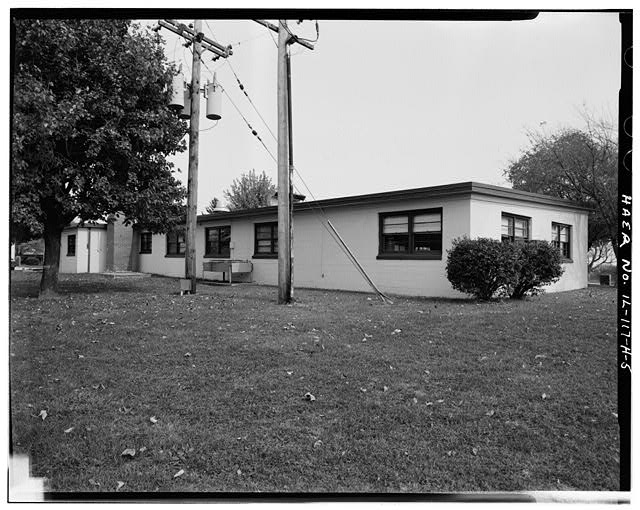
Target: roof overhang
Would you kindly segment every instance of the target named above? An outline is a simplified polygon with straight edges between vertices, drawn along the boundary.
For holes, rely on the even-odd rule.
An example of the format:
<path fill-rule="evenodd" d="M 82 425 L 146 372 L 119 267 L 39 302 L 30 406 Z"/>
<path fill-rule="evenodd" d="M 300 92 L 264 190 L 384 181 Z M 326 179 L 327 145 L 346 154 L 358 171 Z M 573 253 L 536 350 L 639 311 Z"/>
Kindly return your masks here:
<path fill-rule="evenodd" d="M 500 199 L 507 199 L 553 207 L 557 207 L 586 212 L 593 210 L 581 204 L 560 198 L 534 193 L 469 181 L 461 183 L 376 193 L 304 202 L 293 202 L 293 212 L 299 212 L 336 207 L 357 206 L 398 201 L 424 199 L 437 199 L 463 197 L 472 197 L 473 195 L 488 196 Z M 277 205 L 259 208 L 235 210 L 213 214 L 198 215 L 197 222 L 199 223 L 216 220 L 277 215 Z"/>

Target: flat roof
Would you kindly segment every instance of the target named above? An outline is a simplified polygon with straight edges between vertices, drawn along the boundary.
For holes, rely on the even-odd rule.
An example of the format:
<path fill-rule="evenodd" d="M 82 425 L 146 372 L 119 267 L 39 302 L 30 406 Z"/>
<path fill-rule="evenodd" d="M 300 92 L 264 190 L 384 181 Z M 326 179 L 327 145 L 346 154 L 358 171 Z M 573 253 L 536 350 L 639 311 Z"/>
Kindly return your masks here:
<path fill-rule="evenodd" d="M 461 196 L 481 195 L 504 199 L 511 199 L 531 203 L 559 207 L 588 212 L 592 209 L 576 202 L 550 196 L 470 181 L 468 182 L 375 193 L 302 202 L 293 202 L 293 212 L 342 206 L 364 205 L 374 203 L 381 203 L 402 200 L 442 198 Z M 212 214 L 204 214 L 197 217 L 198 223 L 214 220 L 277 214 L 277 205 L 258 208 L 233 210 L 228 212 L 220 212 Z"/>

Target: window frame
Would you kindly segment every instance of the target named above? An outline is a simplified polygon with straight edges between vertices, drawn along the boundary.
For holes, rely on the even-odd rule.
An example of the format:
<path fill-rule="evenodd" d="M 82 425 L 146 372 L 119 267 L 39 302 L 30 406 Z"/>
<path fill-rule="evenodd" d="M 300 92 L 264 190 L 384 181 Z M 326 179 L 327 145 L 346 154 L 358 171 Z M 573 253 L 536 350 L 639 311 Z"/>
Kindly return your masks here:
<path fill-rule="evenodd" d="M 443 232 L 444 228 L 443 207 L 385 212 L 378 213 L 379 218 L 378 239 L 378 253 L 375 259 L 384 260 L 411 259 L 421 260 L 442 260 L 443 250 Z M 417 253 L 415 250 L 415 233 L 413 230 L 415 217 L 423 214 L 439 214 L 440 218 L 440 229 L 439 234 L 440 250 L 427 251 Z M 408 252 L 384 252 L 384 219 L 399 216 L 407 216 Z"/>
<path fill-rule="evenodd" d="M 278 225 L 277 221 L 275 222 L 268 222 L 254 223 L 254 253 L 252 258 L 257 259 L 267 259 L 278 258 L 278 251 L 276 247 L 274 252 L 274 240 L 277 247 L 278 240 Z M 262 252 L 258 253 L 258 237 L 257 235 L 259 227 L 264 227 L 269 225 L 271 229 L 270 238 L 270 252 L 266 253 Z"/>
<path fill-rule="evenodd" d="M 68 234 L 67 237 L 67 251 L 66 256 L 71 257 L 75 257 L 76 255 L 77 234 Z"/>
<path fill-rule="evenodd" d="M 186 253 L 186 233 L 182 230 L 175 230 L 166 234 L 166 249 L 165 258 L 184 258 Z M 170 236 L 176 236 L 176 243 L 175 241 L 176 249 L 176 253 L 170 252 L 170 243 Z M 181 253 L 179 249 L 181 244 L 184 246 L 184 251 Z M 184 242 L 180 243 L 179 241 L 179 236 L 182 236 Z"/>
<path fill-rule="evenodd" d="M 139 254 L 152 254 L 152 232 L 141 232 L 140 235 Z M 148 239 L 148 248 L 146 245 L 145 239 Z"/>
<path fill-rule="evenodd" d="M 204 258 L 230 258 L 231 254 L 230 252 L 231 232 L 231 225 L 221 225 L 219 226 L 213 226 L 205 228 L 205 251 Z M 217 230 L 218 242 L 217 241 L 218 248 L 218 252 L 209 251 L 209 232 L 213 230 Z M 223 229 L 228 229 L 228 241 L 226 244 L 226 250 L 222 250 L 220 240 L 220 234 Z"/>
<path fill-rule="evenodd" d="M 501 231 L 501 242 L 528 243 L 531 239 L 531 217 L 510 213 L 502 212 L 501 215 L 501 221 L 500 225 Z M 502 232 L 502 222 L 503 218 L 509 218 L 513 219 L 514 227 L 514 232 L 513 236 L 505 236 Z M 526 235 L 527 237 L 523 238 L 515 236 L 515 220 L 525 220 L 527 230 Z M 505 241 L 505 237 L 507 238 Z"/>
<path fill-rule="evenodd" d="M 572 255 L 572 225 L 562 223 L 558 222 L 552 222 L 551 237 L 551 244 L 556 247 L 561 252 L 562 262 L 573 262 Z M 560 231 L 563 227 L 568 229 L 568 240 L 566 243 L 567 247 L 568 255 L 564 255 L 562 248 L 562 243 L 560 240 Z M 554 232 L 557 228 L 557 233 L 558 239 L 557 243 L 553 240 Z"/>

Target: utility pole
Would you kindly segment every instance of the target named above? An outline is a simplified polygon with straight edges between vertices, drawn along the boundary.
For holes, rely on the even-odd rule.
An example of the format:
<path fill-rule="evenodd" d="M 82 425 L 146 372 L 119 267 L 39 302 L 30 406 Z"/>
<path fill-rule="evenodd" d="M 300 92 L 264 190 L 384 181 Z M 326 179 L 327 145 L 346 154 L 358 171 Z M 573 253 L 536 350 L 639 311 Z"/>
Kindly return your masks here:
<path fill-rule="evenodd" d="M 195 19 L 193 29 L 174 20 L 162 20 L 158 22 L 160 27 L 166 28 L 186 39 L 193 45 L 192 74 L 190 88 L 190 112 L 187 196 L 187 213 L 185 239 L 185 279 L 190 281 L 190 294 L 196 294 L 196 258 L 195 253 L 197 220 L 197 200 L 199 149 L 200 92 L 201 55 L 205 50 L 214 53 L 214 61 L 221 57 L 225 58 L 232 54 L 231 46 L 225 47 L 203 35 L 202 28 L 202 20 Z"/>
<path fill-rule="evenodd" d="M 279 20 L 277 81 L 278 139 L 278 253 L 278 303 L 289 303 L 292 297 L 291 258 L 291 212 L 290 208 L 291 198 L 290 194 L 291 180 L 289 162 L 289 108 L 287 80 L 288 73 L 287 58 L 287 47 L 289 35 L 286 29 L 286 20 Z"/>
<path fill-rule="evenodd" d="M 278 257 L 278 304 L 290 303 L 293 295 L 292 230 L 292 221 L 293 197 L 291 176 L 293 169 L 293 158 L 291 120 L 291 82 L 290 61 L 287 45 L 297 43 L 313 51 L 314 46 L 308 42 L 291 35 L 286 26 L 286 20 L 279 20 L 278 26 L 264 20 L 253 20 L 279 34 L 278 43 L 277 99 L 278 109 Z"/>
<path fill-rule="evenodd" d="M 202 49 L 201 38 L 196 36 L 193 41 L 192 75 L 190 91 L 191 99 L 190 104 L 191 110 L 190 115 L 189 138 L 187 201 L 187 215 L 185 241 L 185 279 L 190 280 L 190 294 L 196 294 L 196 272 L 195 253 L 197 205 L 199 132 L 200 108 L 200 93 L 201 53 Z M 202 20 L 194 20 L 194 29 L 197 35 L 202 33 Z"/>

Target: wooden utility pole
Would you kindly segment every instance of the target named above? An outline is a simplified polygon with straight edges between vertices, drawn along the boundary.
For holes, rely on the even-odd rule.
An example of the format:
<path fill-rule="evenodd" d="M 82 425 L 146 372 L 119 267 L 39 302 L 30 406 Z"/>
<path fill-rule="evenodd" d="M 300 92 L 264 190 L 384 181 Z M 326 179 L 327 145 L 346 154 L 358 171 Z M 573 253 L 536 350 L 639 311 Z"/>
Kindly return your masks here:
<path fill-rule="evenodd" d="M 196 290 L 196 272 L 195 253 L 197 205 L 198 170 L 199 129 L 200 111 L 200 90 L 201 56 L 202 47 L 201 38 L 196 35 L 193 42 L 192 74 L 190 92 L 191 101 L 190 101 L 189 154 L 187 197 L 187 214 L 185 244 L 185 278 L 190 281 L 190 293 L 194 294 Z M 194 20 L 194 29 L 197 34 L 202 34 L 202 20 Z"/>
<path fill-rule="evenodd" d="M 291 222 L 290 205 L 291 197 L 290 193 L 291 183 L 289 160 L 289 108 L 287 80 L 288 73 L 287 58 L 287 47 L 289 36 L 286 26 L 286 20 L 279 20 L 277 81 L 278 139 L 278 229 L 278 303 L 289 303 L 292 297 L 291 260 Z"/>
<path fill-rule="evenodd" d="M 214 54 L 214 60 L 221 57 L 225 58 L 232 54 L 231 46 L 224 46 L 204 36 L 202 29 L 202 20 L 195 20 L 193 28 L 187 26 L 174 20 L 159 20 L 159 27 L 165 28 L 186 39 L 193 45 L 192 75 L 190 87 L 190 115 L 189 138 L 189 158 L 187 192 L 187 213 L 185 239 L 185 279 L 190 281 L 190 293 L 194 294 L 196 290 L 196 259 L 195 255 L 197 219 L 197 200 L 199 149 L 200 92 L 201 58 L 202 51 L 208 51 Z"/>

